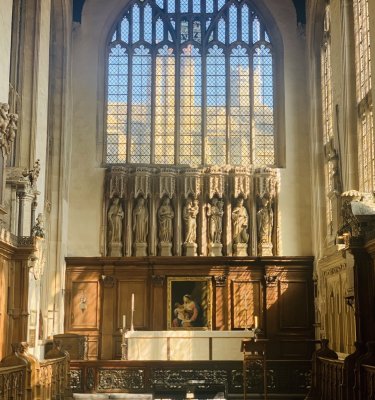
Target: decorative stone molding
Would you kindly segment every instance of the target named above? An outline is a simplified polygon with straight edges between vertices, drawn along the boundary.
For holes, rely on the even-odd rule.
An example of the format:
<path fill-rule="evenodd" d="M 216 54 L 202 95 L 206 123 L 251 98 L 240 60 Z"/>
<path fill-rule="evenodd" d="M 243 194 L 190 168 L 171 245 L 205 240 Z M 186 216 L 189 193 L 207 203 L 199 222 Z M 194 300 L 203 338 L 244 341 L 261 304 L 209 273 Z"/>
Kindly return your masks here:
<path fill-rule="evenodd" d="M 200 170 L 194 169 L 186 169 L 183 174 L 184 176 L 184 196 L 186 200 L 189 196 L 196 198 L 200 195 L 201 191 L 201 178 L 202 174 Z"/>
<path fill-rule="evenodd" d="M 136 168 L 135 173 L 135 181 L 134 194 L 134 198 L 138 198 L 140 196 L 144 197 L 145 199 L 151 195 L 151 185 L 150 181 L 151 175 L 153 171 L 151 168 L 143 167 L 141 168 Z"/>
<path fill-rule="evenodd" d="M 33 167 L 32 169 L 28 169 L 26 168 L 22 171 L 22 175 L 25 179 L 29 181 L 32 188 L 35 189 L 36 189 L 36 185 L 38 177 L 39 177 L 40 169 L 40 161 L 38 158 L 34 163 Z"/>
<path fill-rule="evenodd" d="M 15 139 L 17 130 L 18 115 L 13 113 L 9 113 L 9 105 L 6 103 L 0 103 L 0 145 L 4 159 L 8 156 L 11 150 L 11 146 Z"/>
<path fill-rule="evenodd" d="M 175 195 L 176 181 L 176 172 L 174 169 L 170 168 L 161 168 L 160 173 L 159 189 L 160 199 L 167 195 L 171 200 L 174 195 Z"/>
<path fill-rule="evenodd" d="M 227 280 L 227 276 L 225 275 L 216 275 L 218 276 L 214 276 L 215 283 L 216 287 L 225 287 Z"/>
<path fill-rule="evenodd" d="M 208 193 L 209 199 L 212 199 L 215 195 L 221 198 L 225 195 L 225 177 L 228 173 L 228 167 L 212 166 L 205 171 L 208 176 Z"/>
<path fill-rule="evenodd" d="M 245 167 L 235 167 L 231 170 L 232 184 L 232 194 L 234 198 L 242 197 L 245 199 L 247 199 L 251 192 L 250 180 L 251 170 Z"/>
<path fill-rule="evenodd" d="M 129 169 L 122 167 L 112 167 L 109 171 L 109 183 L 108 194 L 110 199 L 114 197 L 118 197 L 122 198 L 126 196 L 126 189 L 129 173 Z"/>

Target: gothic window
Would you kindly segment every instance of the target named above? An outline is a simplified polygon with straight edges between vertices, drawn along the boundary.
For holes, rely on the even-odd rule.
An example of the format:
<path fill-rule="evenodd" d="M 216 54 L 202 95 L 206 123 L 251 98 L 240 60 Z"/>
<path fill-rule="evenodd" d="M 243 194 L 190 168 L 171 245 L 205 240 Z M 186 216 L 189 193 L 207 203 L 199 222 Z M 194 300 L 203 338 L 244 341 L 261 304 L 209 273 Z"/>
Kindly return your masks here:
<path fill-rule="evenodd" d="M 324 170 L 325 168 L 325 183 L 326 205 L 326 213 L 327 233 L 332 236 L 333 230 L 333 218 L 332 205 L 330 197 L 333 190 L 332 173 L 332 166 L 333 168 L 331 157 L 335 157 L 337 156 L 333 151 L 333 114 L 332 91 L 332 80 L 331 57 L 330 26 L 330 5 L 326 6 L 324 21 L 324 32 L 323 41 L 321 49 L 321 87 L 323 131 L 323 142 L 325 157 Z"/>
<path fill-rule="evenodd" d="M 353 0 L 354 14 L 355 45 L 356 51 L 355 57 L 356 63 L 356 87 L 358 110 L 358 137 L 359 177 L 360 191 L 370 192 L 375 189 L 375 166 L 374 145 L 375 147 L 372 103 L 371 92 L 372 88 L 371 83 L 371 61 L 368 0 Z"/>
<path fill-rule="evenodd" d="M 275 165 L 275 98 L 274 59 L 272 42 L 260 17 L 252 7 L 250 1 L 220 0 L 137 0 L 128 7 L 115 27 L 108 44 L 106 126 L 106 164 L 126 163 L 170 165 L 179 164 L 191 166 L 225 164 L 248 166 Z"/>

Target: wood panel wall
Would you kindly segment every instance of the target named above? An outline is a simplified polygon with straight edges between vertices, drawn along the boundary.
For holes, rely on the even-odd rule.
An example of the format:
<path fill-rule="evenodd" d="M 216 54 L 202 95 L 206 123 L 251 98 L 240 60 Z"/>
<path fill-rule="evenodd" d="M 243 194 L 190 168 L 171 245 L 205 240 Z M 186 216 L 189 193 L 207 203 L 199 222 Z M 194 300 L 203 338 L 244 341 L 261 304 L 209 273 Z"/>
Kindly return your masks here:
<path fill-rule="evenodd" d="M 312 257 L 266 257 L 262 258 L 212 257 L 159 257 L 129 258 L 67 258 L 65 313 L 65 332 L 89 335 L 89 359 L 110 359 L 119 358 L 121 351 L 121 338 L 119 329 L 122 325 L 122 316 L 126 314 L 128 328 L 130 324 L 131 306 L 131 294 L 135 295 L 134 325 L 136 330 L 167 330 L 167 277 L 210 277 L 212 281 L 212 326 L 214 330 L 245 329 L 245 301 L 247 305 L 247 326 L 255 325 L 254 317 L 259 316 L 259 325 L 270 342 L 270 357 L 279 359 L 286 358 L 308 359 L 312 348 L 311 341 L 314 337 L 313 321 L 314 317 L 313 306 Z M 82 306 L 82 296 L 86 307 Z"/>

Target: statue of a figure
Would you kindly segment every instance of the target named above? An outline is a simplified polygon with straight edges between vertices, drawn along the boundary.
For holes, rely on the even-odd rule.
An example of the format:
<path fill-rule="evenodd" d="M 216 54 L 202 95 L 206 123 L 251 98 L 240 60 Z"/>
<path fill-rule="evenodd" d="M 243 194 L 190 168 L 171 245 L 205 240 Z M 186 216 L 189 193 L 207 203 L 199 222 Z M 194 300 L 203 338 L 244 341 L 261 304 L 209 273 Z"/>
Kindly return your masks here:
<path fill-rule="evenodd" d="M 196 243 L 196 226 L 197 228 L 196 218 L 199 211 L 198 200 L 194 200 L 194 201 L 190 198 L 188 198 L 184 207 L 183 212 L 183 218 L 185 222 L 185 230 L 186 234 L 184 243 Z"/>
<path fill-rule="evenodd" d="M 145 204 L 145 200 L 143 197 L 139 197 L 136 205 L 133 211 L 133 223 L 134 239 L 134 243 L 147 243 L 148 227 L 148 210 Z"/>
<path fill-rule="evenodd" d="M 9 110 L 9 105 L 6 103 L 0 103 L 0 132 L 4 135 L 6 134 L 9 122 L 9 118 L 10 119 L 8 114 Z"/>
<path fill-rule="evenodd" d="M 237 200 L 237 204 L 234 208 L 232 212 L 233 232 L 233 244 L 243 243 L 247 243 L 249 238 L 247 231 L 248 225 L 248 213 L 246 209 L 243 204 L 243 198 L 239 197 Z"/>
<path fill-rule="evenodd" d="M 36 217 L 36 222 L 32 228 L 32 236 L 43 238 L 45 237 L 44 222 L 43 214 L 41 213 L 39 213 L 37 219 Z"/>
<path fill-rule="evenodd" d="M 211 204 L 208 204 L 207 209 L 207 215 L 209 218 L 209 235 L 210 243 L 221 243 L 222 225 L 222 218 L 224 213 L 223 208 L 224 203 L 216 197 L 213 197 Z"/>
<path fill-rule="evenodd" d="M 122 235 L 122 223 L 124 216 L 124 212 L 122 206 L 118 197 L 113 197 L 112 204 L 109 209 L 108 214 L 108 233 L 109 243 L 120 243 Z"/>
<path fill-rule="evenodd" d="M 158 211 L 159 231 L 159 238 L 160 242 L 165 243 L 169 243 L 172 241 L 173 233 L 173 224 L 174 212 L 170 204 L 170 199 L 167 197 L 165 197 Z"/>
<path fill-rule="evenodd" d="M 258 243 L 265 244 L 270 244 L 272 241 L 273 217 L 273 211 L 271 206 L 270 197 L 269 193 L 265 193 L 261 200 L 261 207 L 257 213 L 257 223 L 258 239 Z"/>

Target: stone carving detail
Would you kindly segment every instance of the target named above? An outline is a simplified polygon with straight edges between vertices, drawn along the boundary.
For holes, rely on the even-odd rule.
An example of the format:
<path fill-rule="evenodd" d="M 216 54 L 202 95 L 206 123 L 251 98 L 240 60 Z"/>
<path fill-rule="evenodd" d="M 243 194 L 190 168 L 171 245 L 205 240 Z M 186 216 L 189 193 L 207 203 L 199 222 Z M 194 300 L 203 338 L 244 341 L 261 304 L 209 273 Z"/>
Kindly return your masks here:
<path fill-rule="evenodd" d="M 275 219 L 276 215 L 279 181 L 277 170 L 268 167 L 256 169 L 254 177 L 255 181 L 255 187 L 257 210 L 256 220 L 257 226 L 257 233 L 258 255 L 263 256 L 271 256 L 278 251 L 274 251 L 274 242 L 277 242 L 278 236 L 278 231 L 275 232 Z"/>
<path fill-rule="evenodd" d="M 257 221 L 257 227 L 258 249 L 258 254 L 264 256 L 272 256 L 272 234 L 274 222 L 274 215 L 273 213 L 270 194 L 266 192 L 258 202 Z"/>
<path fill-rule="evenodd" d="M 134 243 L 147 243 L 148 227 L 148 222 L 149 224 L 148 218 L 149 218 L 147 206 L 145 203 L 145 199 L 141 196 L 136 200 L 136 205 L 133 211 L 133 219 Z"/>
<path fill-rule="evenodd" d="M 162 204 L 159 208 L 158 212 L 159 232 L 159 241 L 162 243 L 169 243 L 172 241 L 173 231 L 173 224 L 174 212 L 170 204 L 170 201 L 168 197 L 165 197 L 162 202 Z"/>
<path fill-rule="evenodd" d="M 152 169 L 144 167 L 145 168 L 136 168 L 135 173 L 135 181 L 134 194 L 134 198 L 141 196 L 145 198 L 149 197 L 151 193 L 151 186 L 150 181 L 151 173 L 153 172 Z"/>
<path fill-rule="evenodd" d="M 233 209 L 232 214 L 232 228 L 233 250 L 235 255 L 240 256 L 247 256 L 247 244 L 249 239 L 248 228 L 249 219 L 248 212 L 244 205 L 243 206 L 244 200 L 242 197 L 238 197 L 236 201 L 236 205 Z"/>
<path fill-rule="evenodd" d="M 138 256 L 157 255 L 166 256 L 177 255 L 204 255 L 217 256 L 278 255 L 279 242 L 278 197 L 279 178 L 277 170 L 266 168 L 254 170 L 242 167 L 220 166 L 207 167 L 203 169 L 175 167 L 129 167 L 111 167 L 106 174 L 105 210 L 104 214 L 105 226 L 102 252 L 110 256 Z M 110 234 L 112 221 L 110 211 L 115 197 L 121 205 L 120 219 L 121 229 L 115 246 Z M 141 224 L 142 214 L 137 215 L 140 210 L 145 210 Z M 239 210 L 243 211 L 237 220 Z M 240 208 L 238 202 L 242 203 Z"/>
<path fill-rule="evenodd" d="M 30 182 L 31 187 L 35 189 L 36 187 L 36 183 L 39 176 L 40 170 L 40 161 L 41 160 L 37 159 L 34 164 L 33 168 L 31 169 L 29 169 L 25 168 L 22 173 L 22 176 L 27 180 Z"/>
<path fill-rule="evenodd" d="M 35 250 L 29 258 L 28 261 L 28 267 L 33 274 L 35 280 L 39 280 L 43 274 L 46 262 L 46 246 L 44 238 L 36 237 L 35 240 Z"/>
<path fill-rule="evenodd" d="M 250 171 L 248 168 L 242 167 L 235 167 L 232 172 L 233 186 L 232 194 L 236 198 L 241 196 L 245 199 L 249 196 L 250 192 Z"/>
<path fill-rule="evenodd" d="M 215 195 L 221 198 L 224 194 L 225 188 L 224 178 L 224 174 L 227 174 L 227 169 L 224 167 L 214 166 L 207 168 L 206 172 L 208 175 L 208 195 L 210 199 L 214 197 Z"/>
<path fill-rule="evenodd" d="M 72 392 L 77 393 L 83 392 L 82 391 L 82 370 L 72 370 L 71 368 L 70 373 L 70 386 L 72 390 Z"/>
<path fill-rule="evenodd" d="M 32 236 L 43 238 L 45 238 L 44 219 L 43 214 L 41 213 L 39 213 L 35 223 L 32 229 Z"/>
<path fill-rule="evenodd" d="M 127 193 L 126 192 L 126 186 L 128 179 L 129 169 L 122 167 L 112 167 L 110 171 L 109 178 L 109 198 L 113 198 L 115 196 L 122 198 L 126 197 Z"/>
<path fill-rule="evenodd" d="M 123 227 L 124 211 L 119 197 L 113 197 L 112 202 L 107 215 L 108 219 L 108 256 L 122 256 L 122 235 Z"/>
<path fill-rule="evenodd" d="M 160 185 L 159 189 L 160 195 L 160 199 L 167 195 L 171 200 L 174 195 L 175 195 L 176 179 L 176 173 L 173 169 L 163 168 L 160 172 Z"/>
<path fill-rule="evenodd" d="M 213 197 L 210 203 L 207 204 L 207 212 L 206 212 L 208 219 L 208 238 L 209 256 L 222 256 L 222 233 L 224 209 L 224 202 L 216 197 Z"/>
<path fill-rule="evenodd" d="M 106 369 L 100 368 L 98 374 L 99 374 L 98 385 L 98 390 L 102 391 L 106 390 L 121 389 L 126 389 L 139 390 L 144 389 L 145 385 L 145 377 L 144 379 L 145 371 L 142 369 L 128 369 L 124 370 L 116 369 Z"/>
<path fill-rule="evenodd" d="M 6 103 L 0 103 L 0 146 L 2 150 L 3 156 L 4 157 L 8 156 L 10 152 L 12 143 L 14 142 L 17 130 L 18 115 L 13 113 L 9 113 L 9 105 Z"/>
<path fill-rule="evenodd" d="M 185 224 L 185 239 L 184 243 L 196 243 L 196 231 L 197 225 L 196 221 L 199 210 L 198 204 L 198 200 L 190 198 L 189 197 L 186 201 L 183 211 L 183 217 Z"/>
<path fill-rule="evenodd" d="M 201 191 L 201 171 L 194 169 L 188 169 L 190 170 L 185 170 L 184 177 L 184 193 L 186 200 L 190 195 L 194 198 L 196 198 L 200 195 Z"/>
<path fill-rule="evenodd" d="M 334 145 L 334 140 L 332 137 L 329 142 L 325 146 L 324 151 L 325 149 L 325 155 L 327 162 L 331 164 L 330 173 L 330 190 L 338 194 L 342 193 L 342 188 L 340 172 L 339 165 L 339 155 Z"/>

